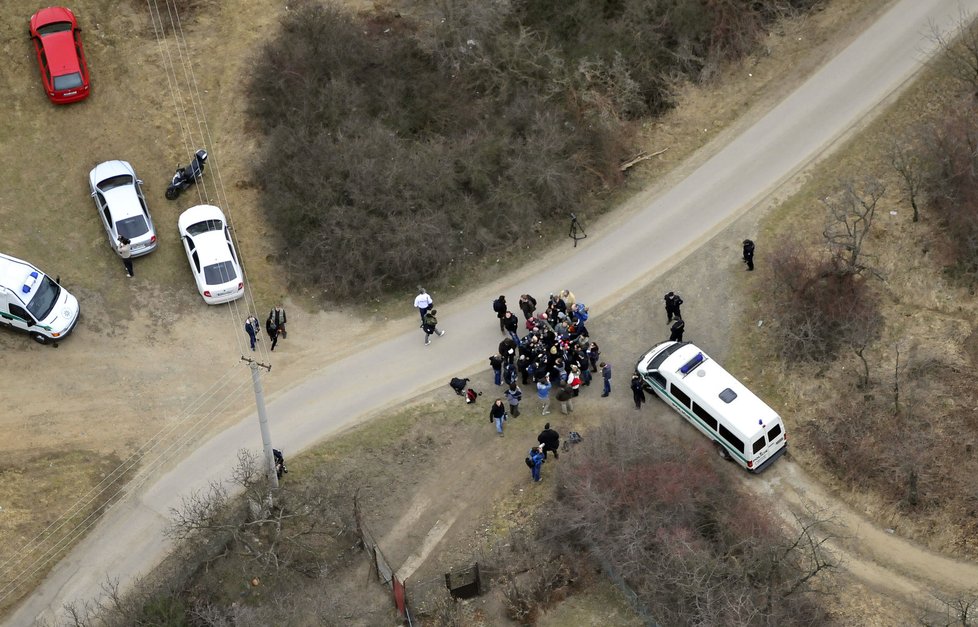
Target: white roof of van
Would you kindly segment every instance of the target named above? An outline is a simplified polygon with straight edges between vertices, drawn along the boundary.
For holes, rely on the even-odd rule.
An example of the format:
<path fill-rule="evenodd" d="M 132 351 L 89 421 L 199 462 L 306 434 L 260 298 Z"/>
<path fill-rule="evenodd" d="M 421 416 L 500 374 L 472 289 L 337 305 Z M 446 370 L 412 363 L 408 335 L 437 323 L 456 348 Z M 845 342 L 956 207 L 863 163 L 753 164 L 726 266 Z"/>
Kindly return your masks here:
<path fill-rule="evenodd" d="M 705 408 L 717 413 L 722 410 L 723 414 L 744 435 L 752 441 L 763 431 L 779 420 L 778 414 L 728 372 L 696 346 L 690 343 L 681 347 L 663 361 L 657 371 L 669 381 L 681 382 L 686 381 L 686 389 L 693 389 L 696 393 L 690 396 Z M 699 354 L 703 354 L 703 360 L 692 368 L 685 375 L 679 370 L 686 364 L 695 358 Z M 721 393 L 729 389 L 737 396 L 729 403 L 721 399 Z"/>
<path fill-rule="evenodd" d="M 25 283 L 29 283 L 28 278 L 31 272 L 37 269 L 26 262 L 6 255 L 0 254 L 0 285 L 16 293 L 21 300 L 25 302 L 30 302 L 29 294 L 24 294 L 21 288 Z M 38 281 L 43 274 L 38 270 Z"/>

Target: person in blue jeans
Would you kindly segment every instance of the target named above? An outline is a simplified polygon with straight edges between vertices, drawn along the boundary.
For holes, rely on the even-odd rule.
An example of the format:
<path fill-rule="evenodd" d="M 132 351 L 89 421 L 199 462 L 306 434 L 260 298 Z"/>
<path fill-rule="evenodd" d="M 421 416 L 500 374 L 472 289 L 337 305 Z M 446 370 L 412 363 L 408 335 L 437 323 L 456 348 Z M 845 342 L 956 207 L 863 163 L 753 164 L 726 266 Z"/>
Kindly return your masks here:
<path fill-rule="evenodd" d="M 489 416 L 490 420 L 490 423 L 495 422 L 497 433 L 499 436 L 503 436 L 503 424 L 506 420 L 506 409 L 502 398 L 497 398 L 491 407 Z"/>
<path fill-rule="evenodd" d="M 490 356 L 489 361 L 490 365 L 494 373 L 494 382 L 497 386 L 501 385 L 502 379 L 503 358 L 498 354 Z"/>
<path fill-rule="evenodd" d="M 245 320 L 244 328 L 250 340 L 250 347 L 251 351 L 255 351 L 257 338 L 260 328 L 260 324 L 258 320 L 255 316 L 250 316 Z"/>
<path fill-rule="evenodd" d="M 545 374 L 543 378 L 536 384 L 539 398 L 542 404 L 542 415 L 546 415 L 550 413 L 549 409 L 550 407 L 550 393 L 552 386 L 549 374 Z"/>
<path fill-rule="evenodd" d="M 541 468 L 544 461 L 544 454 L 542 449 L 543 445 L 542 444 L 531 449 L 529 455 L 532 464 L 531 471 L 532 478 L 535 483 L 541 481 Z"/>
<path fill-rule="evenodd" d="M 605 362 L 601 362 L 599 365 L 603 377 L 604 387 L 601 397 L 606 397 L 610 395 L 611 387 L 611 379 L 612 375 L 611 366 Z"/>

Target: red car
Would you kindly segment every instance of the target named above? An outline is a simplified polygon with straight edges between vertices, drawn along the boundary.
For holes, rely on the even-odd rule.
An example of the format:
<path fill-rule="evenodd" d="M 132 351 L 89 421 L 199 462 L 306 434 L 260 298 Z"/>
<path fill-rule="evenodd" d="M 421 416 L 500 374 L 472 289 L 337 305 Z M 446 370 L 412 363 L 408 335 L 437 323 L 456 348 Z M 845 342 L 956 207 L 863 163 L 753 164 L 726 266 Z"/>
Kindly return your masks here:
<path fill-rule="evenodd" d="M 30 18 L 30 33 L 37 55 L 45 90 L 50 100 L 58 105 L 79 101 L 89 96 L 90 90 L 89 75 L 76 18 L 69 9 L 62 7 L 49 7 L 38 11 Z"/>

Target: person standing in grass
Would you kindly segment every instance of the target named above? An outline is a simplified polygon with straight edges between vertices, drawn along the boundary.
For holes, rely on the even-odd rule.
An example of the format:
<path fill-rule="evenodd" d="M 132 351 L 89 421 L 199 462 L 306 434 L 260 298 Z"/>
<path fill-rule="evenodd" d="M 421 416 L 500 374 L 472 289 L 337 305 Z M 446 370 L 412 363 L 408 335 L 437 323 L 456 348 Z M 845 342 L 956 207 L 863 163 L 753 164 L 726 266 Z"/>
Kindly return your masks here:
<path fill-rule="evenodd" d="M 509 404 L 510 409 L 510 413 L 514 418 L 520 416 L 519 404 L 522 399 L 522 391 L 514 381 L 508 385 L 509 387 L 504 394 Z"/>
<path fill-rule="evenodd" d="M 543 445 L 542 444 L 531 449 L 529 453 L 529 457 L 531 464 L 531 474 L 533 482 L 540 482 L 542 478 L 541 473 L 542 465 L 545 460 L 545 455 L 543 451 Z"/>
<path fill-rule="evenodd" d="M 497 432 L 500 437 L 503 436 L 503 425 L 506 420 L 506 409 L 502 398 L 497 398 L 491 407 L 489 415 L 490 423 L 495 423 Z"/>

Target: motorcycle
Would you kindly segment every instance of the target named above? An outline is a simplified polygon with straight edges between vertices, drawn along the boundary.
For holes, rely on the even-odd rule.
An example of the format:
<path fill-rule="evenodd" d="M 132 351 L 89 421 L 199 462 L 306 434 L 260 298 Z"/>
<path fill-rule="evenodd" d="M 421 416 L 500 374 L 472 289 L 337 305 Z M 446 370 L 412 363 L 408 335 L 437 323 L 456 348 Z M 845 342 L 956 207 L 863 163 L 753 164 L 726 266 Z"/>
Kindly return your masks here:
<path fill-rule="evenodd" d="M 178 167 L 165 193 L 165 197 L 169 200 L 174 200 L 185 190 L 202 178 L 205 163 L 207 159 L 207 152 L 203 149 L 198 149 L 195 154 L 189 165 L 185 167 Z"/>

